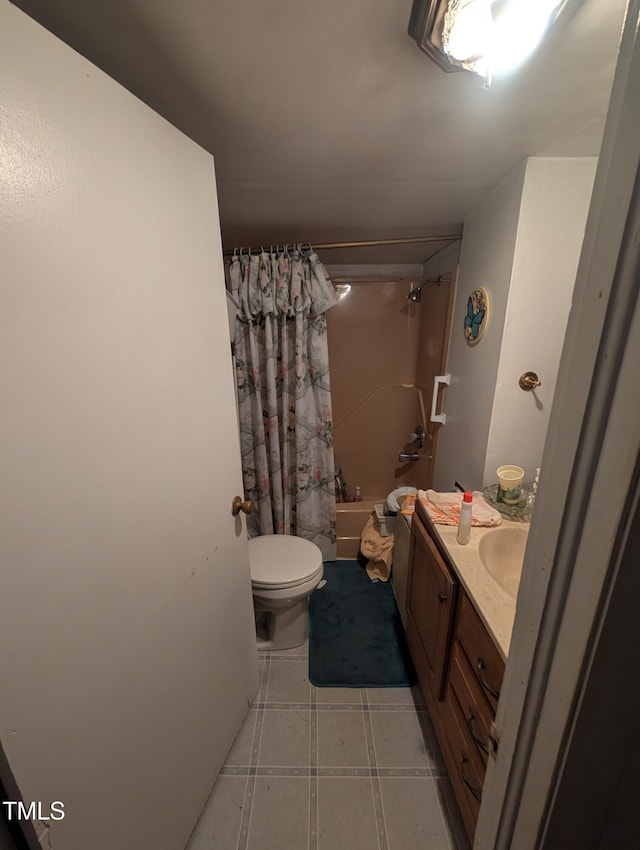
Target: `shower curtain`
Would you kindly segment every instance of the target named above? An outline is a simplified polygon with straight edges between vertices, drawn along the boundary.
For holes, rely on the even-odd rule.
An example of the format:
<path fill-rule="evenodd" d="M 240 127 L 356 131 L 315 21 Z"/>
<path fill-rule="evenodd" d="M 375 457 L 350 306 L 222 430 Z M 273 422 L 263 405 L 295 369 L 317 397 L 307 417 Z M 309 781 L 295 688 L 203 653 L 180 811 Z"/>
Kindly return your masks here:
<path fill-rule="evenodd" d="M 234 256 L 228 270 L 230 289 L 240 305 L 236 321 L 234 348 L 243 478 L 245 497 L 254 501 L 254 513 L 247 515 L 247 528 L 251 537 L 261 534 L 292 534 L 311 540 L 321 548 L 324 560 L 335 560 L 335 487 L 330 386 L 325 312 L 337 302 L 335 292 L 323 266 L 314 252 L 305 255 L 300 249 L 290 254 L 286 251 L 278 254 L 264 252 L 256 256 Z"/>

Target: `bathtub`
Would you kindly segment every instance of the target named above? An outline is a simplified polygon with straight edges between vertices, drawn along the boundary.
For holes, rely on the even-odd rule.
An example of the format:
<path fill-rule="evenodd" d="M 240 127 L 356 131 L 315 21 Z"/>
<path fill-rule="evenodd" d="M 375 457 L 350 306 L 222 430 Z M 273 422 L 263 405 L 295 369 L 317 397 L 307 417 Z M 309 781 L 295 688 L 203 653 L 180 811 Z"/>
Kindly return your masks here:
<path fill-rule="evenodd" d="M 361 533 L 376 504 L 385 503 L 386 496 L 372 499 L 367 499 L 357 502 L 336 503 L 336 510 L 337 559 L 350 559 L 358 557 Z"/>

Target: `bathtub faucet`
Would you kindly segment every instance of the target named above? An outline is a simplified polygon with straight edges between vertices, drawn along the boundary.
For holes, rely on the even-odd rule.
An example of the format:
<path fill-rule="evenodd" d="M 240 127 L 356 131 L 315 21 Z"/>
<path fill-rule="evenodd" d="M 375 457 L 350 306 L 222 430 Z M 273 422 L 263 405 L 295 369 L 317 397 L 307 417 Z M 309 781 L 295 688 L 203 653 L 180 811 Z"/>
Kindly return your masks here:
<path fill-rule="evenodd" d="M 414 452 L 399 452 L 399 462 L 406 462 L 417 461 L 419 458 L 419 454 Z"/>

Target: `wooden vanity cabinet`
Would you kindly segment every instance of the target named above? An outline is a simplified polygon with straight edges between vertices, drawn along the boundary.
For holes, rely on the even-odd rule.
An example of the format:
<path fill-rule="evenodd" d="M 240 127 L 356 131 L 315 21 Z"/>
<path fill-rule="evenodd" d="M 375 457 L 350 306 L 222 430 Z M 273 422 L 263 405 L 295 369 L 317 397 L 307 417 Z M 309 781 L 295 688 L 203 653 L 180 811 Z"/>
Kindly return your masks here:
<path fill-rule="evenodd" d="M 439 742 L 466 829 L 472 843 L 479 810 L 483 781 L 490 750 L 489 737 L 504 672 L 504 662 L 471 601 L 459 583 L 454 567 L 440 547 L 425 512 L 418 506 L 412 521 L 407 592 L 407 639 L 422 690 Z"/>

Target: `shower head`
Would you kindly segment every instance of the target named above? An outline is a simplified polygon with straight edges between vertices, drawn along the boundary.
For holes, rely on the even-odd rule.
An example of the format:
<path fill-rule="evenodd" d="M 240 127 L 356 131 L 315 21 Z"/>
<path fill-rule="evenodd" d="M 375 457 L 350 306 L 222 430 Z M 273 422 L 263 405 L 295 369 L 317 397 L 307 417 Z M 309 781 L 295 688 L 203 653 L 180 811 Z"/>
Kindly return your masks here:
<path fill-rule="evenodd" d="M 425 285 L 432 283 L 439 285 L 444 280 L 442 276 L 438 276 L 437 278 L 426 279 L 420 283 L 407 294 L 407 299 L 415 303 L 421 303 L 422 289 Z"/>

